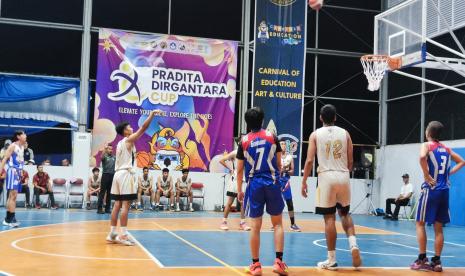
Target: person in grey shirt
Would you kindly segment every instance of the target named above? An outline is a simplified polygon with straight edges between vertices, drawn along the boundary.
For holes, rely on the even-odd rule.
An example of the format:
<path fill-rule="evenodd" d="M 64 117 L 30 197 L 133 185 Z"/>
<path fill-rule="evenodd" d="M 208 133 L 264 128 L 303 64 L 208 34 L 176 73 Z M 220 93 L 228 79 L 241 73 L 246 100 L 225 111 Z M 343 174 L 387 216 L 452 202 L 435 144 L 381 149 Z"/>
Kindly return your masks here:
<path fill-rule="evenodd" d="M 97 213 L 101 214 L 106 213 L 111 213 L 111 196 L 110 196 L 113 179 L 115 171 L 115 157 L 113 154 L 113 150 L 112 146 L 109 142 L 105 147 L 104 152 L 101 159 L 102 172 L 101 183 L 101 190 L 98 197 L 98 204 Z M 105 211 L 103 211 L 103 200 L 106 193 Z"/>

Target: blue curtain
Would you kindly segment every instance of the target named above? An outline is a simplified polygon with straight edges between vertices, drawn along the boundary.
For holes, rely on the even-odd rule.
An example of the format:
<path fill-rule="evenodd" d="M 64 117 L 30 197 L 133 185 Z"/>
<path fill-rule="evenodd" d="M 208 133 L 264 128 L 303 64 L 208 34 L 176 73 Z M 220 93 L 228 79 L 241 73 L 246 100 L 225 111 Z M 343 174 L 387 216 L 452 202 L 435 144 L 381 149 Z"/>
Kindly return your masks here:
<path fill-rule="evenodd" d="M 0 75 L 0 102 L 13 102 L 37 100 L 54 96 L 65 92 L 74 88 L 79 91 L 79 81 L 75 80 L 68 80 L 52 78 L 29 77 Z"/>
<path fill-rule="evenodd" d="M 18 127 L 10 127 L 0 126 L 0 138 L 11 139 L 15 130 L 20 129 L 25 130 L 26 134 L 30 135 L 44 131 L 44 129 L 38 128 L 25 128 L 19 126 L 33 126 L 48 127 L 52 127 L 57 126 L 60 122 L 48 121 L 42 121 L 30 119 L 20 119 L 0 118 L 0 125 L 18 125 Z"/>

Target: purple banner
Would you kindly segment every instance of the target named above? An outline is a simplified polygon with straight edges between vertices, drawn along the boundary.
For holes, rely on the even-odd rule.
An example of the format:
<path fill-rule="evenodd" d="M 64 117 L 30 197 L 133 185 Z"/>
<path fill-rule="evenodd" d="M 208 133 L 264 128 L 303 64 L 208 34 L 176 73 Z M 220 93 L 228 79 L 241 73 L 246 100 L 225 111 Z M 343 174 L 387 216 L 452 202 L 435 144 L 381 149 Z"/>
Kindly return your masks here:
<path fill-rule="evenodd" d="M 237 62 L 237 42 L 168 35 L 142 35 L 107 29 L 101 29 L 99 35 L 97 80 L 91 164 L 99 164 L 102 148 L 106 142 L 111 142 L 115 145 L 122 137 L 116 136 L 115 125 L 123 121 L 129 122 L 134 129 L 139 128 L 147 117 L 149 112 L 154 109 L 161 109 L 164 114 L 156 117 L 143 137 L 136 143 L 137 155 L 137 166 L 158 169 L 180 170 L 185 167 L 195 171 L 219 171 L 218 161 L 225 151 L 232 151 L 235 101 Z"/>

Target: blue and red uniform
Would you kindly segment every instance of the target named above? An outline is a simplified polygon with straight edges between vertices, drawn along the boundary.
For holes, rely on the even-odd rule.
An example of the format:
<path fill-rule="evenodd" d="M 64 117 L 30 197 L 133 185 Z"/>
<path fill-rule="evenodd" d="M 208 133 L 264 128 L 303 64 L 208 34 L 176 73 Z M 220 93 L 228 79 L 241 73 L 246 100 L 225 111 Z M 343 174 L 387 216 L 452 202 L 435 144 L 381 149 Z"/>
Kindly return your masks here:
<path fill-rule="evenodd" d="M 428 145 L 428 153 L 427 160 L 429 173 L 436 182 L 436 185 L 432 187 L 427 183 L 422 183 L 422 190 L 417 211 L 416 220 L 420 222 L 426 222 L 430 224 L 437 222 L 446 223 L 450 222 L 449 207 L 449 178 L 451 163 L 451 151 L 449 148 L 438 142 L 430 142 Z"/>
<path fill-rule="evenodd" d="M 282 151 L 279 143 L 277 137 L 268 131 L 262 129 L 258 131 L 249 133 L 243 137 L 237 151 L 236 159 L 244 160 L 245 174 L 247 185 L 244 201 L 244 206 L 247 216 L 253 218 L 262 217 L 265 204 L 267 213 L 271 215 L 278 215 L 282 213 L 284 207 L 284 203 L 281 192 L 281 188 L 278 182 L 279 176 L 276 153 Z"/>

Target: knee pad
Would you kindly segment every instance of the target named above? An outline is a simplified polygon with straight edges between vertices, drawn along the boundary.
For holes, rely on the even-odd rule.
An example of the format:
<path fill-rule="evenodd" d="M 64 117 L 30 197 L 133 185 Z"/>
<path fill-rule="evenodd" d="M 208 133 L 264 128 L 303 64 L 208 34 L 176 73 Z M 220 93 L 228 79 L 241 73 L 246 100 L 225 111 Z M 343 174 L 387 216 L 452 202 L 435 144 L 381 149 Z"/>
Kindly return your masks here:
<path fill-rule="evenodd" d="M 294 208 L 292 199 L 288 200 L 286 200 L 286 204 L 288 209 L 288 211 L 294 211 Z"/>

